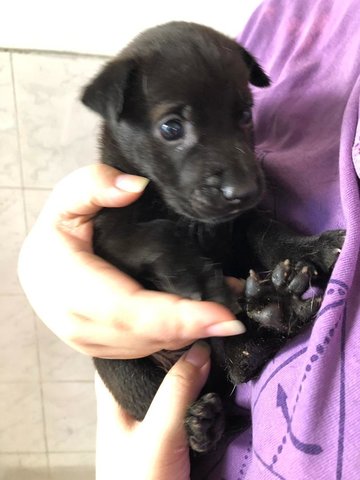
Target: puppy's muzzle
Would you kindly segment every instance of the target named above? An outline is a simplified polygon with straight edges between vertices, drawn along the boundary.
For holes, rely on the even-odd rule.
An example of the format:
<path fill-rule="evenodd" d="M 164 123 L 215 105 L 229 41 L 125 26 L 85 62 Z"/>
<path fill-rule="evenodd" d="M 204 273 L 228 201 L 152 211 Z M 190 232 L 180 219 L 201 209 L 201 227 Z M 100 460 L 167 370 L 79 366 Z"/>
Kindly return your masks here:
<path fill-rule="evenodd" d="M 235 179 L 224 179 L 222 175 L 212 175 L 206 179 L 205 183 L 205 187 L 217 190 L 216 194 L 221 195 L 226 202 L 234 204 L 239 204 L 250 200 L 258 195 L 258 186 L 255 181 L 251 181 L 246 183 L 240 183 Z"/>
<path fill-rule="evenodd" d="M 207 190 L 217 197 L 217 200 L 222 202 L 224 206 L 229 205 L 235 205 L 246 204 L 259 197 L 259 183 L 257 180 L 256 175 L 243 174 L 229 170 L 231 171 L 219 171 L 216 173 L 212 174 L 205 179 L 203 186 L 203 191 Z"/>
<path fill-rule="evenodd" d="M 261 179 L 256 176 L 246 176 L 248 175 L 237 176 L 229 174 L 217 173 L 209 176 L 204 180 L 203 184 L 194 190 L 191 199 L 192 206 L 199 218 L 213 220 L 232 217 L 255 206 L 261 198 L 263 193 L 263 187 Z"/>

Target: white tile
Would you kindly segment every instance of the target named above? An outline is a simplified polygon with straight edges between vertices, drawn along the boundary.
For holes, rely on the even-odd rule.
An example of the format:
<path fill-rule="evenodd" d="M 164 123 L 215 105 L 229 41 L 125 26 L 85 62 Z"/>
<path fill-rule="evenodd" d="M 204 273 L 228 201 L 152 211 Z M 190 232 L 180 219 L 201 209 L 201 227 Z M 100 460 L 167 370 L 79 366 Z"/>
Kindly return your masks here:
<path fill-rule="evenodd" d="M 34 314 L 27 301 L 23 296 L 0 296 L 0 322 L 1 326 L 0 347 L 0 382 L 14 382 L 18 381 L 23 382 L 35 382 L 39 380 L 39 371 L 37 345 Z"/>
<path fill-rule="evenodd" d="M 0 243 L 1 247 L 0 254 L 0 269 L 1 273 L 0 294 L 7 294 L 22 293 L 17 277 L 17 262 L 19 250 L 25 236 L 25 220 L 22 193 L 20 189 L 16 189 L 0 188 Z"/>
<path fill-rule="evenodd" d="M 52 190 L 24 189 L 25 206 L 26 220 L 28 230 L 30 230 L 37 218 L 41 210 L 49 196 Z"/>
<path fill-rule="evenodd" d="M 54 452 L 74 452 L 85 451 L 89 452 L 94 451 L 95 447 L 96 416 L 95 409 L 95 397 L 93 383 L 65 382 L 57 382 L 55 383 L 43 383 L 44 402 L 46 429 L 47 439 L 49 451 Z"/>
<path fill-rule="evenodd" d="M 0 52 L 0 186 L 17 187 L 21 187 L 21 176 L 16 122 L 16 114 L 12 79 L 10 54 L 6 52 Z"/>
<path fill-rule="evenodd" d="M 15 452 L 26 452 L 31 453 L 38 452 L 45 452 L 45 446 L 40 385 L 37 383 L 0 383 L 0 452 L 6 453 Z"/>
<path fill-rule="evenodd" d="M 76 351 L 71 348 L 64 343 L 57 337 L 39 320 L 37 329 L 39 341 L 41 370 L 42 380 L 45 381 L 88 381 L 92 382 L 94 378 L 94 370 L 93 363 L 91 358 Z"/>
<path fill-rule="evenodd" d="M 29 187 L 52 188 L 55 183 L 66 174 L 78 167 L 96 161 L 98 156 L 97 147 L 98 130 L 99 120 L 97 116 L 86 109 L 79 100 L 81 89 L 95 73 L 104 60 L 95 58 L 49 54 L 26 53 L 13 54 L 13 64 L 15 79 L 15 87 L 24 179 L 24 186 Z"/>
<path fill-rule="evenodd" d="M 29 454 L 25 453 L 23 454 L 15 453 L 13 454 L 0 454 L 0 480 L 48 480 L 49 476 L 49 473 L 47 465 L 47 456 L 45 453 L 41 454 Z"/>

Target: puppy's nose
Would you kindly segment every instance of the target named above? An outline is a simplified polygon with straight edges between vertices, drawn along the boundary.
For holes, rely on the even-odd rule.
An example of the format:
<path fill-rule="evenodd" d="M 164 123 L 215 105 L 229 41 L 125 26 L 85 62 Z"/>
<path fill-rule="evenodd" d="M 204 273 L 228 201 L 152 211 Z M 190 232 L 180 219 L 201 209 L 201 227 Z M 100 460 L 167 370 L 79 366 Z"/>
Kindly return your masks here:
<path fill-rule="evenodd" d="M 245 201 L 250 199 L 256 196 L 257 190 L 257 186 L 252 183 L 251 184 L 239 185 L 233 185 L 229 184 L 220 186 L 220 189 L 224 198 L 230 202 L 236 202 L 240 203 L 241 201 Z"/>
<path fill-rule="evenodd" d="M 247 182 L 245 179 L 243 183 L 236 182 L 233 175 L 227 175 L 222 171 L 220 171 L 210 176 L 206 180 L 206 185 L 214 188 L 218 190 L 226 201 L 234 203 L 238 203 L 243 202 L 250 199 L 254 197 L 258 194 L 258 187 L 255 180 L 249 179 Z"/>

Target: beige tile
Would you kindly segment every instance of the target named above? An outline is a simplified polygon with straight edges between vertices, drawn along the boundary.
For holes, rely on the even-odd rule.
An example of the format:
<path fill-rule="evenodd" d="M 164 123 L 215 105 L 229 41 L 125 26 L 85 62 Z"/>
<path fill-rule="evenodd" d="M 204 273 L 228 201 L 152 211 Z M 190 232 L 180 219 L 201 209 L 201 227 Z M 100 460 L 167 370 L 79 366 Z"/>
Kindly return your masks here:
<path fill-rule="evenodd" d="M 35 382 L 39 380 L 39 371 L 35 324 L 35 320 L 33 312 L 24 296 L 0 296 L 0 323 L 1 327 L 0 344 L 0 382 L 14 382 L 18 381 L 23 382 Z"/>
<path fill-rule="evenodd" d="M 1 247 L 0 254 L 0 269 L 1 273 L 0 294 L 13 294 L 22 293 L 17 277 L 16 269 L 17 267 L 17 260 L 20 247 L 25 236 L 25 221 L 22 194 L 21 189 L 16 189 L 0 188 L 0 243 Z"/>
<path fill-rule="evenodd" d="M 86 467 L 95 468 L 95 452 L 75 452 L 54 453 L 50 452 L 48 456 L 49 456 L 49 464 L 51 469 L 54 469 L 62 467 Z"/>
<path fill-rule="evenodd" d="M 82 453 L 49 453 L 49 461 L 51 476 L 51 480 L 66 480 L 70 478 L 78 480 L 95 480 L 95 453 Z"/>
<path fill-rule="evenodd" d="M 31 469 L 27 468 L 15 469 L 10 468 L 5 471 L 0 473 L 0 480 L 52 480 L 48 473 L 48 471 L 44 468 L 37 468 Z M 72 477 L 62 477 L 68 479 Z"/>
<path fill-rule="evenodd" d="M 96 425 L 95 402 L 94 388 L 92 383 L 67 382 L 43 383 L 44 403 L 47 439 L 49 451 L 54 452 L 74 452 L 85 451 L 90 452 L 95 450 L 95 433 Z"/>
<path fill-rule="evenodd" d="M 93 468 L 85 467 L 58 467 L 60 468 L 51 471 L 50 480 L 67 480 L 71 479 L 82 480 L 95 480 L 95 473 Z"/>
<path fill-rule="evenodd" d="M 71 479 L 82 480 L 95 480 L 95 473 L 94 468 L 86 467 L 59 467 L 59 468 L 51 470 L 50 476 L 50 480 L 67 480 Z"/>
<path fill-rule="evenodd" d="M 86 109 L 79 101 L 81 89 L 95 73 L 104 60 L 95 58 L 49 54 L 32 53 L 28 54 L 17 53 L 13 55 L 13 64 L 15 79 L 15 86 L 24 179 L 25 187 L 35 187 L 52 188 L 55 183 L 66 174 L 77 167 L 97 161 L 97 141 L 99 120 L 97 116 Z"/>
<path fill-rule="evenodd" d="M 49 480 L 49 473 L 47 463 L 47 456 L 45 453 L 41 454 L 21 454 L 16 453 L 12 454 L 0 454 L 0 480 Z"/>
<path fill-rule="evenodd" d="M 88 381 L 92 382 L 94 378 L 94 368 L 91 358 L 76 351 L 65 344 L 57 337 L 38 319 L 38 333 L 40 353 L 41 373 L 43 381 Z"/>
<path fill-rule="evenodd" d="M 28 229 L 31 229 L 37 218 L 41 210 L 49 196 L 51 192 L 51 190 L 24 189 L 26 221 Z"/>
<path fill-rule="evenodd" d="M 12 81 L 11 62 L 10 54 L 6 52 L 0 52 L 0 186 L 4 186 L 21 187 L 21 176 L 16 122 L 16 114 Z"/>
<path fill-rule="evenodd" d="M 26 452 L 30 453 L 41 452 L 45 452 L 45 447 L 40 385 L 37 383 L 0 383 L 0 423 L 0 452 L 4 453 L 19 452 Z"/>

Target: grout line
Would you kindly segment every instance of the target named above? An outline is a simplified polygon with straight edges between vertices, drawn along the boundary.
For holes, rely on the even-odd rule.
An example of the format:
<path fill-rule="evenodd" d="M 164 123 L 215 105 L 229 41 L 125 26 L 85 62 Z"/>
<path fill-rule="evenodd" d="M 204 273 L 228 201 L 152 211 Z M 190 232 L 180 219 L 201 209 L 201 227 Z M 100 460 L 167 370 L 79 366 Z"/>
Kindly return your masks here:
<path fill-rule="evenodd" d="M 17 450 L 15 451 L 11 451 L 1 450 L 0 453 L 0 458 L 2 454 L 3 455 L 46 455 L 46 452 L 44 451 L 30 451 L 32 452 L 26 451 L 21 451 Z M 2 478 L 1 476 L 0 478 Z"/>
<path fill-rule="evenodd" d="M 11 54 L 13 53 L 18 54 L 16 53 L 23 54 L 31 54 L 46 55 L 50 54 L 54 55 L 63 56 L 80 57 L 78 56 L 97 59 L 101 59 L 108 60 L 112 58 L 116 55 L 116 52 L 112 55 L 86 53 L 69 51 L 63 51 L 40 49 L 30 49 L 12 48 L 8 48 L 0 47 L 0 52 L 7 52 Z"/>
<path fill-rule="evenodd" d="M 19 190 L 23 190 L 28 191 L 26 190 L 45 191 L 51 191 L 54 189 L 51 187 L 35 187 L 23 186 L 17 187 L 19 186 L 14 186 L 0 185 L 0 190 L 2 189 Z"/>

